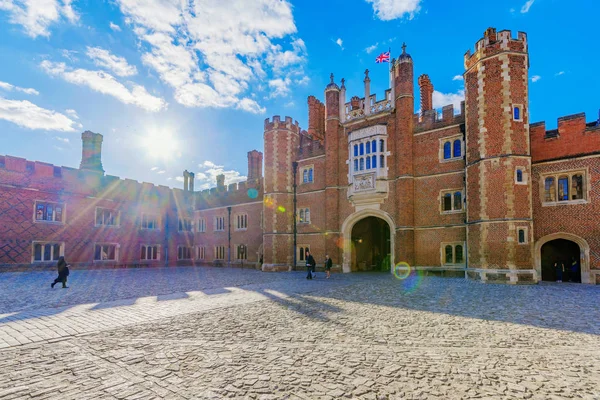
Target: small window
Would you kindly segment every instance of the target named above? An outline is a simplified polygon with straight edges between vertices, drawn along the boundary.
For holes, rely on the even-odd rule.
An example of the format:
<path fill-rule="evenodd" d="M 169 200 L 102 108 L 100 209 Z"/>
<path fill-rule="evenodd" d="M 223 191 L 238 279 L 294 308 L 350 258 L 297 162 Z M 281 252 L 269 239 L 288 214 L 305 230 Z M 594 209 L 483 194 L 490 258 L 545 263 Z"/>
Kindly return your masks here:
<path fill-rule="evenodd" d="M 384 140 L 380 140 L 380 149 L 379 151 L 383 153 L 384 152 L 385 144 Z"/>
<path fill-rule="evenodd" d="M 377 148 L 377 144 L 376 140 L 372 140 L 371 145 L 372 153 L 376 153 Z"/>
<path fill-rule="evenodd" d="M 460 245 L 456 245 L 455 248 L 455 263 L 459 264 L 463 262 L 463 246 Z"/>
<path fill-rule="evenodd" d="M 445 142 L 444 145 L 443 150 L 444 148 L 444 159 L 450 159 L 451 157 L 451 143 L 449 142 Z"/>
<path fill-rule="evenodd" d="M 441 208 L 442 212 L 462 211 L 463 207 L 462 208 L 463 202 L 462 191 L 446 191 L 441 193 Z"/>
<path fill-rule="evenodd" d="M 313 182 L 313 170 L 311 167 L 308 172 L 308 180 L 309 182 Z"/>
<path fill-rule="evenodd" d="M 458 140 L 458 139 L 453 142 L 453 156 L 454 158 L 461 157 L 461 146 L 462 148 L 461 140 Z"/>
<path fill-rule="evenodd" d="M 378 168 L 384 168 L 385 164 L 385 157 L 384 155 L 380 155 L 380 167 Z"/>
<path fill-rule="evenodd" d="M 555 194 L 556 196 L 555 186 L 555 182 L 554 177 L 549 177 L 545 179 L 545 193 L 544 198 L 546 202 L 552 202 L 556 201 Z"/>
<path fill-rule="evenodd" d="M 237 248 L 237 259 L 240 260 L 246 260 L 247 258 L 247 247 L 244 245 L 238 245 Z"/>
<path fill-rule="evenodd" d="M 558 180 L 558 201 L 565 201 L 569 200 L 569 180 L 567 176 L 560 176 Z"/>
<path fill-rule="evenodd" d="M 445 263 L 450 264 L 454 263 L 453 262 L 453 249 L 451 245 L 446 245 L 445 248 Z"/>
<path fill-rule="evenodd" d="M 192 221 L 191 219 L 179 218 L 178 224 L 178 228 L 179 232 L 193 232 Z"/>
<path fill-rule="evenodd" d="M 308 170 L 304 170 L 303 173 L 303 183 L 308 183 Z"/>
<path fill-rule="evenodd" d="M 224 231 L 225 229 L 225 217 L 221 216 L 219 217 L 215 217 L 215 226 L 214 230 L 217 231 Z"/>
<path fill-rule="evenodd" d="M 159 229 L 158 226 L 158 216 L 156 215 L 146 214 L 142 214 L 141 228 L 144 229 Z"/>
<path fill-rule="evenodd" d="M 306 260 L 306 253 L 309 252 L 310 252 L 310 250 L 308 246 L 298 246 L 297 251 L 297 261 L 299 261 L 301 262 Z"/>
<path fill-rule="evenodd" d="M 514 120 L 518 121 L 521 120 L 521 112 L 520 107 L 516 107 L 516 105 L 513 109 L 514 117 L 513 115 Z"/>
<path fill-rule="evenodd" d="M 192 247 L 182 246 L 178 246 L 178 260 L 191 260 L 192 258 L 193 249 Z"/>
<path fill-rule="evenodd" d="M 366 168 L 367 170 L 371 168 L 371 157 L 366 157 Z"/>
<path fill-rule="evenodd" d="M 462 208 L 462 193 L 459 191 L 454 193 L 454 210 L 461 210 Z"/>
<path fill-rule="evenodd" d="M 199 247 L 198 248 L 198 259 L 204 260 L 206 257 L 206 247 L 201 247 L 203 246 Z"/>
<path fill-rule="evenodd" d="M 65 205 L 61 203 L 46 202 L 36 201 L 35 206 L 35 220 L 38 222 L 55 222 L 64 223 L 63 216 L 64 218 L 64 209 Z"/>
<path fill-rule="evenodd" d="M 360 170 L 359 169 L 358 159 L 355 159 L 354 162 L 354 170 L 355 172 Z"/>
<path fill-rule="evenodd" d="M 360 166 L 360 169 L 361 171 L 364 170 L 364 158 L 360 158 L 359 162 Z"/>
<path fill-rule="evenodd" d="M 516 172 L 516 181 L 520 183 L 524 182 L 523 181 L 523 173 L 521 169 L 517 169 Z"/>
<path fill-rule="evenodd" d="M 583 177 L 581 174 L 577 174 L 572 176 L 571 197 L 572 200 L 578 200 L 583 199 Z"/>
<path fill-rule="evenodd" d="M 206 230 L 206 222 L 204 218 L 200 218 L 198 221 L 198 232 L 205 232 Z"/>
<path fill-rule="evenodd" d="M 236 230 L 238 230 L 247 229 L 247 222 L 248 218 L 247 214 L 241 214 L 236 216 Z"/>
<path fill-rule="evenodd" d="M 519 229 L 518 232 L 518 242 L 519 244 L 523 244 L 526 243 L 526 239 L 525 230 L 523 229 Z"/>
<path fill-rule="evenodd" d="M 447 193 L 442 196 L 442 210 L 445 211 L 451 211 L 452 209 L 452 195 L 451 193 Z"/>
<path fill-rule="evenodd" d="M 359 155 L 362 155 L 360 156 L 364 155 L 364 145 L 365 144 L 361 143 L 359 145 Z"/>
<path fill-rule="evenodd" d="M 63 243 L 37 243 L 33 242 L 33 262 L 48 262 L 57 261 L 63 253 Z"/>
<path fill-rule="evenodd" d="M 371 151 L 371 147 L 369 142 L 367 142 L 366 145 L 366 154 L 370 154 L 371 153 L 370 149 Z"/>
<path fill-rule="evenodd" d="M 358 155 L 358 146 L 356 143 L 354 146 L 354 156 L 357 157 Z"/>
<path fill-rule="evenodd" d="M 160 259 L 159 254 L 159 248 L 161 248 L 157 245 L 142 245 L 141 248 L 140 259 L 143 260 L 158 260 Z"/>
<path fill-rule="evenodd" d="M 377 157 L 378 156 L 374 155 L 371 157 L 372 163 L 372 168 L 377 168 Z"/>
<path fill-rule="evenodd" d="M 119 211 L 97 207 L 96 210 L 96 225 L 98 226 L 102 225 L 109 226 L 119 226 Z"/>
<path fill-rule="evenodd" d="M 215 260 L 224 260 L 225 258 L 225 246 L 216 246 L 215 249 Z"/>

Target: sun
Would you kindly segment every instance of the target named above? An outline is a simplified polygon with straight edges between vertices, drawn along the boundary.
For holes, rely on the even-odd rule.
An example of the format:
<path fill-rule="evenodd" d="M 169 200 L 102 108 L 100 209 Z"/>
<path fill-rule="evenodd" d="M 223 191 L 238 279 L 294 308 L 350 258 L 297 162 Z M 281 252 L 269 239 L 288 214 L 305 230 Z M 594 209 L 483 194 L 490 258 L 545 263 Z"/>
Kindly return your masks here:
<path fill-rule="evenodd" d="M 182 151 L 175 136 L 169 132 L 152 132 L 142 137 L 141 142 L 147 156 L 160 159 L 167 159 L 175 157 Z"/>

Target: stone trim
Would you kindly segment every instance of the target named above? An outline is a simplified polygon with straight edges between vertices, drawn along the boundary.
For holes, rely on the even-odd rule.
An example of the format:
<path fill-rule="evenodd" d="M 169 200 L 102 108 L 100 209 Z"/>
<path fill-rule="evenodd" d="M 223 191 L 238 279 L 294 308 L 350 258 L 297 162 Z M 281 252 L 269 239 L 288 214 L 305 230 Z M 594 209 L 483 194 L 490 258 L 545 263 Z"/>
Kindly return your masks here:
<path fill-rule="evenodd" d="M 541 250 L 543 245 L 553 240 L 560 239 L 568 240 L 576 243 L 580 249 L 580 259 L 581 279 L 582 283 L 591 284 L 596 284 L 595 276 L 599 275 L 600 271 L 592 271 L 590 268 L 590 247 L 586 240 L 576 235 L 565 232 L 559 232 L 547 235 L 537 240 L 534 247 L 534 265 L 540 280 L 542 275 L 541 264 Z"/>

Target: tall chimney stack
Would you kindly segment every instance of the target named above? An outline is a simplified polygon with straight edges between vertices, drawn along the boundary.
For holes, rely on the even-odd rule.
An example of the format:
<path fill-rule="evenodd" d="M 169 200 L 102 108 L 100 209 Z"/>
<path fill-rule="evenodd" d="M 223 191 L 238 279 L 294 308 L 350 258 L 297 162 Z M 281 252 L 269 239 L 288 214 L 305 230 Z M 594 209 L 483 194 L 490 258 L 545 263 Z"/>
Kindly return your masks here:
<path fill-rule="evenodd" d="M 418 83 L 420 87 L 421 107 L 421 113 L 428 111 L 433 109 L 432 101 L 432 97 L 434 88 L 427 74 L 422 74 L 418 79 Z"/>
<path fill-rule="evenodd" d="M 80 165 L 80 169 L 85 170 L 89 170 L 104 173 L 104 170 L 102 165 L 101 156 L 103 136 L 100 134 L 89 131 L 86 131 L 81 134 L 82 140 L 82 159 Z"/>

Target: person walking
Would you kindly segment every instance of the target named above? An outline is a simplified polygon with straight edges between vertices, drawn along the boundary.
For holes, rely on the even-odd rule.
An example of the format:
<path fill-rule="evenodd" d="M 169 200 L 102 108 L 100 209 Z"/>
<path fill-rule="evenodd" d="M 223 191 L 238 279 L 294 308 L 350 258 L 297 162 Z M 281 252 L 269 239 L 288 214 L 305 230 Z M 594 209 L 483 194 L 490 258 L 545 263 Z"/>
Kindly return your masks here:
<path fill-rule="evenodd" d="M 314 269 L 316 265 L 316 263 L 314 257 L 312 256 L 308 250 L 307 250 L 305 255 L 306 257 L 306 265 L 308 274 L 306 279 L 313 279 L 314 273 Z"/>
<path fill-rule="evenodd" d="M 62 282 L 62 288 L 68 288 L 68 286 L 66 286 L 67 278 L 69 274 L 69 267 L 66 262 L 64 256 L 60 256 L 57 265 L 58 272 L 58 276 L 51 285 L 52 289 L 57 283 Z"/>
<path fill-rule="evenodd" d="M 562 262 L 556 262 L 555 261 L 554 266 L 556 277 L 556 282 L 562 282 L 563 277 L 564 265 Z"/>
<path fill-rule="evenodd" d="M 330 277 L 330 271 L 332 266 L 332 262 L 331 258 L 327 255 L 326 256 L 325 264 L 326 278 L 329 279 Z"/>

